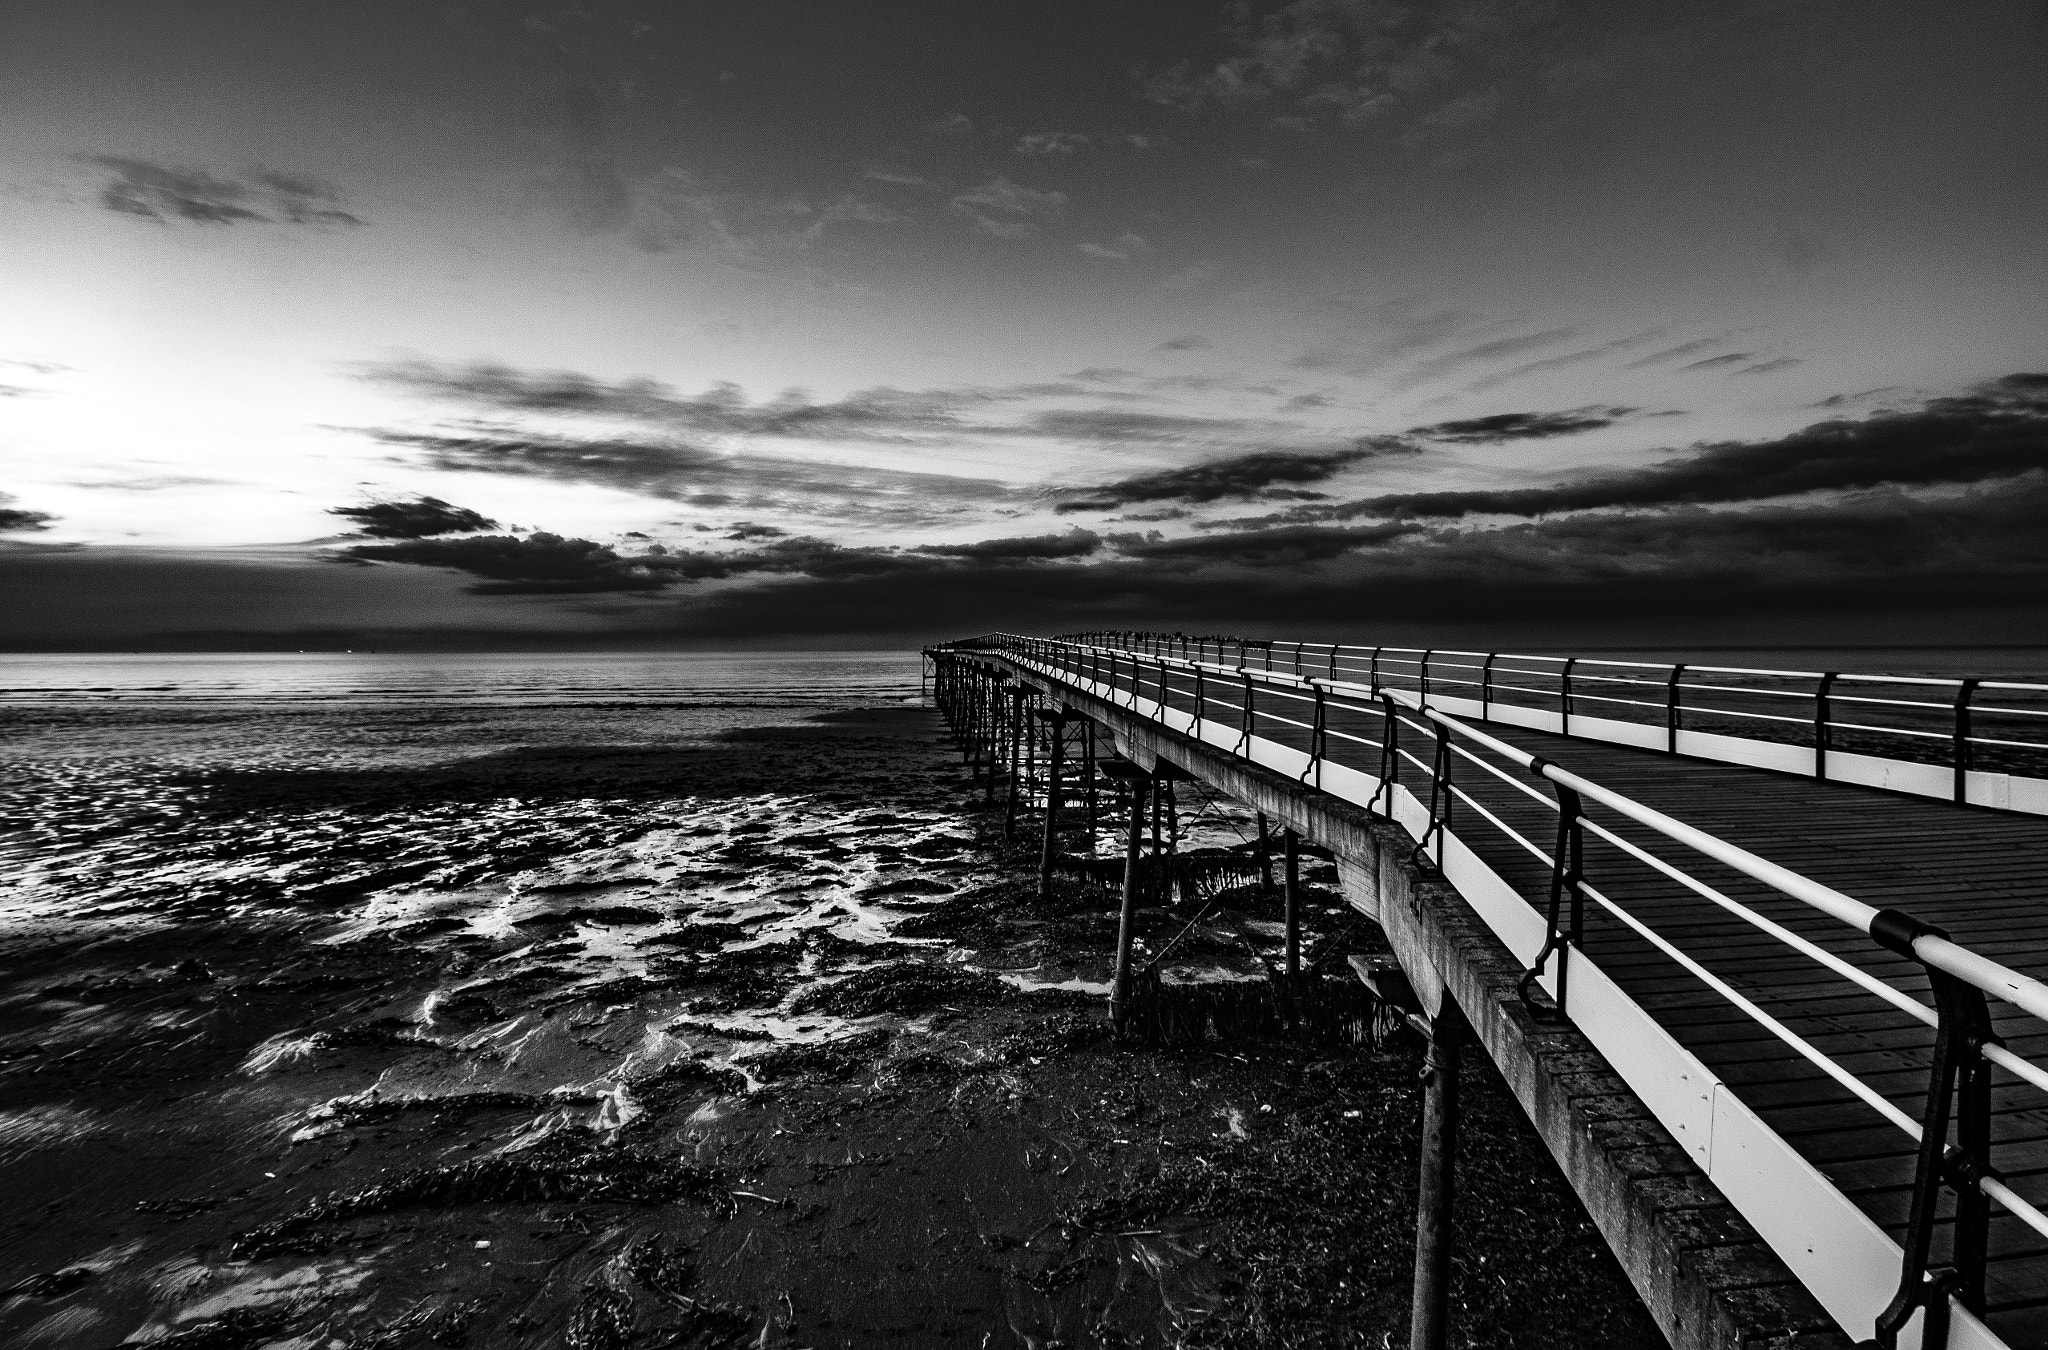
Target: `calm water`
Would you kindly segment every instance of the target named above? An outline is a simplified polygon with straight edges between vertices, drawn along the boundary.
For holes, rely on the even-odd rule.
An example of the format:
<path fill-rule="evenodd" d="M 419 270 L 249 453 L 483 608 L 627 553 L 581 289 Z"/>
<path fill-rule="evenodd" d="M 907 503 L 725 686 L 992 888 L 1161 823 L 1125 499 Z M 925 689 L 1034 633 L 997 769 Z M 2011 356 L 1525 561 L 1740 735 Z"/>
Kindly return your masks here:
<path fill-rule="evenodd" d="M 280 700 L 305 704 L 394 703 L 497 705 L 619 702 L 738 707 L 842 706 L 850 702 L 915 698 L 919 689 L 920 658 L 915 651 L 874 651 L 710 653 L 588 653 L 0 654 L 0 703 L 19 705 Z"/>

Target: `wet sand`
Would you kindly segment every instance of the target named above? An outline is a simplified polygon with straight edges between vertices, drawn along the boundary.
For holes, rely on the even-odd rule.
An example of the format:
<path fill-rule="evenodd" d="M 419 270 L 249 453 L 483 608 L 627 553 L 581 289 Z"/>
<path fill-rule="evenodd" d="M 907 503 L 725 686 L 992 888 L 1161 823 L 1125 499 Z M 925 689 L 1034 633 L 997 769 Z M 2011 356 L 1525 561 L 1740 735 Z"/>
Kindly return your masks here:
<path fill-rule="evenodd" d="M 0 1340 L 25 1346 L 796 1346 L 1371 1345 L 1405 1342 L 1420 1043 L 1406 1031 L 1365 1046 L 1244 1039 L 1162 1049 L 1119 1048 L 1103 1022 L 1112 899 L 1074 885 L 1036 901 L 1031 847 L 1005 844 L 928 708 L 871 705 L 820 714 L 621 706 L 550 709 L 24 709 L 11 712 L 0 927 L 0 1170 L 12 1200 L 0 1234 Z M 1470 1064 L 1454 1313 L 1462 1345 L 1620 1347 L 1660 1339 L 1517 1110 L 1483 1063 Z M 1176 949 L 1178 979 L 1255 978 L 1272 904 L 1247 890 L 1241 925 L 1205 927 Z M 1321 891 L 1309 932 L 1327 965 L 1371 940 Z M 1242 833 L 1241 811 L 1188 806 L 1193 843 Z M 1155 946 L 1185 920 L 1148 913 Z"/>

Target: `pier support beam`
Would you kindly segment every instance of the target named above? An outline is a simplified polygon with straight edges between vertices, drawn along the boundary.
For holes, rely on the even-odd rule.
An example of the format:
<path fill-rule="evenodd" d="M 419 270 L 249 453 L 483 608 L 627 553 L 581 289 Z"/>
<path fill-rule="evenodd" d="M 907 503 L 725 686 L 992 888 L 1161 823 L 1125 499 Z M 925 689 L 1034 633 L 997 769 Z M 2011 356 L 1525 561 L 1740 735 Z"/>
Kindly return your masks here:
<path fill-rule="evenodd" d="M 1124 873 L 1117 940 L 1115 971 L 1110 1004 L 1112 1021 L 1119 1036 L 1125 1033 L 1130 1007 L 1132 950 L 1135 936 L 1135 914 L 1140 886 L 1144 830 L 1149 784 L 1147 778 L 1132 773 L 1126 780 L 1129 786 L 1130 799 Z"/>
<path fill-rule="evenodd" d="M 1284 831 L 1284 887 L 1283 902 L 1285 972 L 1291 984 L 1300 974 L 1300 920 L 1299 837 L 1292 827 Z"/>
<path fill-rule="evenodd" d="M 1424 1102 L 1418 1194 L 1416 1251 L 1409 1350 L 1442 1350 L 1448 1342 L 1448 1289 L 1452 1248 L 1456 1150 L 1459 1119 L 1459 1075 L 1467 1025 L 1456 1003 L 1446 997 L 1429 1025 L 1429 1041 L 1424 1070 Z"/>
<path fill-rule="evenodd" d="M 1058 852 L 1058 832 L 1062 790 L 1061 776 L 1065 729 L 1070 716 L 1063 708 L 1039 712 L 1048 729 L 1047 784 L 1043 845 L 1039 870 L 1038 895 L 1041 900 L 1049 899 L 1055 862 Z"/>

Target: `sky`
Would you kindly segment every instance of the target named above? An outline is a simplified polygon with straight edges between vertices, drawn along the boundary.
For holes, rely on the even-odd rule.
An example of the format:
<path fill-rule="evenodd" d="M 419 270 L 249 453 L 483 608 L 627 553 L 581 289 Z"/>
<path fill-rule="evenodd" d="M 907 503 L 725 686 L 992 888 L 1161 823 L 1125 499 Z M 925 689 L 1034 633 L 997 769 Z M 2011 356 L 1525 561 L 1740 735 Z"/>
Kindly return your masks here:
<path fill-rule="evenodd" d="M 1294 0 L 1290 3 L 534 3 L 13 0 L 0 21 L 0 646 L 11 650 L 842 646 L 1116 627 L 1478 645 L 2030 642 L 2048 631 L 2048 11 L 2038 4 Z"/>

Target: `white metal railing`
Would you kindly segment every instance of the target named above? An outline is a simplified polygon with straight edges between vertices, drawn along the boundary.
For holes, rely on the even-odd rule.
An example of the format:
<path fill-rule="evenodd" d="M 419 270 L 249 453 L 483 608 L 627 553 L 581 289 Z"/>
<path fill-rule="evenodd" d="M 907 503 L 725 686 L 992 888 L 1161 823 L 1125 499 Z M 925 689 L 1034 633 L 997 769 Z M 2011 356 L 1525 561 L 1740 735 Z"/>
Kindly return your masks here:
<path fill-rule="evenodd" d="M 1908 914 L 1870 905 L 1501 740 L 1442 707 L 1442 695 L 1318 673 L 1240 664 L 1079 642 L 998 634 L 944 649 L 960 656 L 991 649 L 1043 676 L 1104 698 L 1123 709 L 1398 821 L 1520 959 L 1563 1014 L 1586 1033 L 1838 1320 L 1853 1331 L 1874 1330 L 1881 1345 L 2004 1345 L 1981 1322 L 1989 1201 L 2046 1239 L 2048 1218 L 1991 1165 L 1991 1067 L 2048 1092 L 2048 1070 L 2007 1049 L 1992 1032 L 1987 997 L 2028 1018 L 2048 1023 L 2048 985 L 1959 944 Z M 1586 900 L 1680 967 L 1917 1145 L 1916 1183 L 1903 1249 L 1580 951 Z M 1581 845 L 1588 834 L 1932 1030 L 1930 1081 L 1918 1119 L 1585 875 Z M 1587 802 L 1916 962 L 1929 979 L 1934 1006 L 1913 997 L 1587 813 Z M 1460 821 L 1469 815 L 1550 870 L 1547 912 L 1540 913 L 1477 852 Z M 1930 1244 L 1945 1176 L 1959 1195 L 1953 1268 L 1930 1277 Z M 1556 816 L 1556 843 L 1549 849 L 1505 817 L 1536 805 Z M 1403 729 L 1429 738 L 1428 760 L 1400 743 Z M 1427 775 L 1428 803 L 1423 803 L 1413 769 Z M 1378 756 L 1377 766 L 1360 768 L 1358 755 Z M 1520 775 L 1549 784 L 1545 794 Z"/>
<path fill-rule="evenodd" d="M 1322 677 L 1425 694 L 1444 710 L 1472 718 L 2031 814 L 2048 814 L 2048 684 L 2003 680 L 1791 670 L 1408 647 L 1256 640 L 1236 637 L 1136 632 L 1069 634 L 1066 640 L 1230 667 Z"/>

